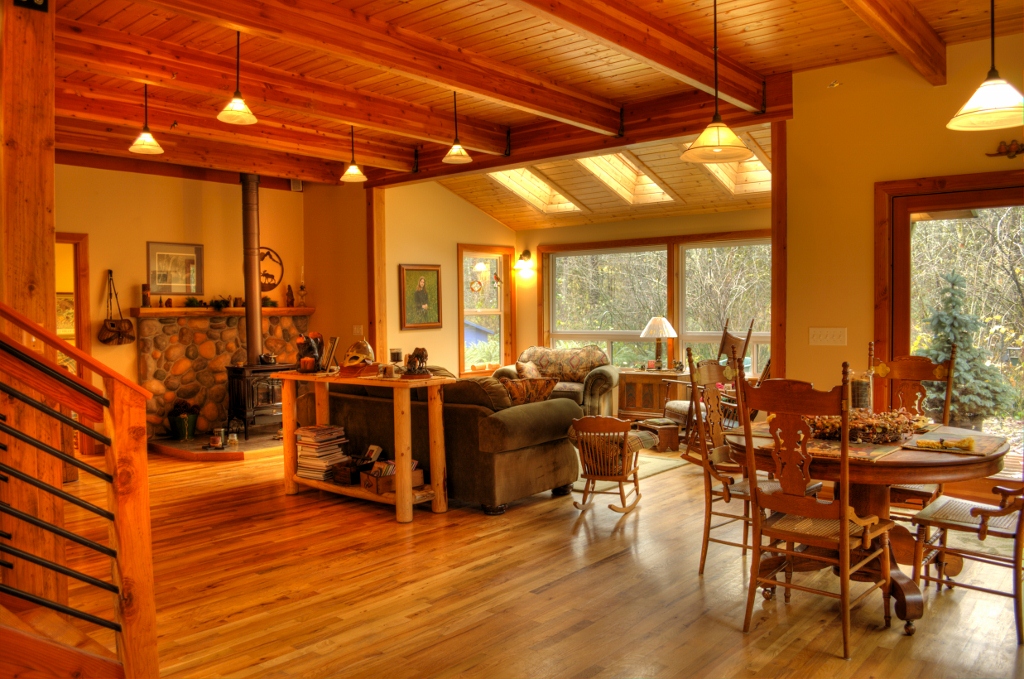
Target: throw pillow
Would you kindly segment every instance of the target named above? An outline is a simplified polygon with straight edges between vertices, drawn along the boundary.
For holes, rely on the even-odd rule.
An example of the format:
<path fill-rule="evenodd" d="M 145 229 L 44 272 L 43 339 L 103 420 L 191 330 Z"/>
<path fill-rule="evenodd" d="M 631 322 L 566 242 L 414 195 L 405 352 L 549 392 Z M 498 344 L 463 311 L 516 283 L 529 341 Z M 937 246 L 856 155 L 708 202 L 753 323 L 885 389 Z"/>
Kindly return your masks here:
<path fill-rule="evenodd" d="M 547 401 L 557 382 L 555 379 L 529 379 L 513 380 L 506 378 L 499 379 L 508 392 L 512 406 Z"/>
<path fill-rule="evenodd" d="M 516 362 L 516 369 L 520 379 L 540 379 L 544 377 L 541 373 L 537 365 L 533 362 Z"/>

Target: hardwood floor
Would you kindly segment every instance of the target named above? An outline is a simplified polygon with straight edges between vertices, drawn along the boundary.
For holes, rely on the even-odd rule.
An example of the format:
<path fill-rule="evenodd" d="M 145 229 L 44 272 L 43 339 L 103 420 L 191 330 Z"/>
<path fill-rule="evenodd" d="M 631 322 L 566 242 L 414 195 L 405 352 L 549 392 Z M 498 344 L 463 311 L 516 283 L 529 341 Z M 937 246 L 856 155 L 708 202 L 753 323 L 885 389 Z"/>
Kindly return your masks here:
<path fill-rule="evenodd" d="M 163 677 L 479 677 L 484 678 L 567 677 L 1008 677 L 1024 673 L 1024 654 L 1015 643 L 1011 600 L 962 590 L 926 594 L 926 613 L 914 637 L 903 636 L 901 625 L 882 630 L 881 597 L 873 595 L 852 612 L 854 659 L 843 661 L 837 602 L 795 591 L 791 603 L 757 601 L 751 634 L 741 633 L 748 567 L 736 549 L 712 544 L 704 578 L 697 578 L 703 502 L 698 471 L 690 465 L 641 480 L 643 499 L 635 511 L 622 516 L 599 504 L 581 517 L 568 498 L 543 494 L 515 504 L 500 518 L 457 506 L 442 516 L 417 508 L 413 524 L 397 524 L 387 507 L 312 491 L 285 497 L 280 458 L 204 464 L 151 455 L 150 466 L 160 659 Z M 94 613 L 113 614 L 107 594 L 73 585 L 71 602 Z M 978 564 L 960 577 L 1004 588 L 1010 585 L 1009 571 Z M 106 526 L 69 506 L 68 527 L 105 542 Z M 103 576 L 105 563 L 69 547 L 70 565 Z M 66 488 L 93 499 L 105 490 L 85 474 Z M 91 628 L 94 637 L 112 647 L 113 637 Z M 815 584 L 835 584 L 831 574 L 821 573 Z"/>

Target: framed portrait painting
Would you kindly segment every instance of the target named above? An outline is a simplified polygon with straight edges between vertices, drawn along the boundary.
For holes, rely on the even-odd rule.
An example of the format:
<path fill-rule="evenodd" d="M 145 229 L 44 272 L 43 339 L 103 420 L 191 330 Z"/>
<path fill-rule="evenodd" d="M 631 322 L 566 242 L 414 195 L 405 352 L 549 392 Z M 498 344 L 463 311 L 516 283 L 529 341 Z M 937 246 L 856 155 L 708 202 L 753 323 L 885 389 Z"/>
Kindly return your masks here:
<path fill-rule="evenodd" d="M 400 316 L 400 329 L 425 329 L 442 327 L 441 310 L 440 265 L 413 265 L 399 264 Z"/>
<path fill-rule="evenodd" d="M 147 242 L 148 278 L 152 295 L 189 295 L 200 296 L 204 294 L 203 246 L 198 244 Z"/>

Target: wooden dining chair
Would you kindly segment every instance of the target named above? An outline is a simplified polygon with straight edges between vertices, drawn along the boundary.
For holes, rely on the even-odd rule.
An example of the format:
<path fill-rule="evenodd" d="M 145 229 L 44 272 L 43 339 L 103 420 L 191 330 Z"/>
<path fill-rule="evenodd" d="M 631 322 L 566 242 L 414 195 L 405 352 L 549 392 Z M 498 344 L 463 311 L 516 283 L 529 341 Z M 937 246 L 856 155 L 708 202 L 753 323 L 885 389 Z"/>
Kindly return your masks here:
<path fill-rule="evenodd" d="M 631 430 L 631 422 L 607 416 L 587 416 L 573 420 L 572 426 L 576 439 L 576 446 L 580 457 L 581 475 L 586 481 L 581 502 L 574 502 L 575 508 L 585 511 L 593 505 L 593 496 L 597 494 L 619 495 L 621 506 L 610 504 L 609 508 L 616 512 L 627 513 L 633 510 L 641 498 L 638 479 L 639 451 L 630 448 L 627 438 Z M 618 484 L 618 491 L 595 491 L 596 483 L 606 481 Z M 635 498 L 627 506 L 627 498 L 635 493 Z M 632 489 L 627 493 L 624 486 L 632 482 Z"/>
<path fill-rule="evenodd" d="M 741 548 L 745 551 L 749 549 L 748 538 L 751 525 L 750 510 L 750 481 L 745 478 L 739 480 L 719 468 L 723 463 L 732 464 L 731 450 L 725 439 L 726 428 L 722 411 L 722 392 L 720 385 L 730 384 L 735 373 L 731 359 L 729 366 L 723 366 L 713 359 L 694 364 L 691 348 L 686 349 L 692 390 L 701 394 L 704 407 L 695 419 L 697 457 L 689 459 L 702 467 L 704 480 L 704 519 L 699 573 L 703 575 L 709 542 Z M 711 537 L 711 531 L 738 522 L 743 521 L 742 543 Z M 715 503 L 728 504 L 734 499 L 743 503 L 742 515 L 715 509 Z M 765 479 L 760 482 L 766 492 L 774 492 L 780 487 L 777 481 Z M 816 494 L 822 487 L 821 482 L 812 482 L 806 489 L 807 494 Z M 724 520 L 712 526 L 713 516 Z"/>
<path fill-rule="evenodd" d="M 883 594 L 885 627 L 890 625 L 890 562 L 888 534 L 894 523 L 874 516 L 858 517 L 849 504 L 849 427 L 850 373 L 848 363 L 843 363 L 842 384 L 827 392 L 816 391 L 810 383 L 784 379 L 767 380 L 759 388 L 747 383 L 740 367 L 738 398 L 743 424 L 748 469 L 756 469 L 757 457 L 750 420 L 746 415 L 753 408 L 771 413 L 768 427 L 774 442 L 771 449 L 772 466 L 779 488 L 772 493 L 756 474 L 750 475 L 753 527 L 753 549 L 744 630 L 749 632 L 756 592 L 759 585 L 785 588 L 788 602 L 791 588 L 840 599 L 844 658 L 850 658 L 850 609 L 878 588 Z M 811 459 L 807 447 L 812 432 L 805 416 L 837 416 L 841 418 L 840 475 L 833 501 L 825 502 L 806 495 Z M 794 559 L 809 559 L 839 569 L 840 594 L 791 583 Z M 851 577 L 855 572 L 870 579 L 871 586 L 851 601 Z M 761 552 L 785 557 L 761 573 Z M 761 519 L 763 509 L 774 513 L 766 520 Z M 775 578 L 780 571 L 786 573 L 784 582 Z M 804 552 L 795 551 L 798 544 L 808 546 Z"/>
<path fill-rule="evenodd" d="M 869 363 L 872 379 L 888 380 L 890 389 L 892 408 L 897 410 L 901 408 L 916 416 L 925 416 L 924 404 L 927 393 L 922 382 L 939 381 L 945 382 L 945 395 L 940 424 L 948 425 L 954 380 L 954 369 L 957 352 L 956 344 L 952 345 L 950 359 L 937 364 L 926 357 L 909 355 L 895 357 L 887 361 L 876 358 L 874 351 L 874 342 L 869 342 Z M 915 511 L 930 504 L 943 493 L 943 484 L 897 484 L 890 487 L 890 504 L 897 508 Z M 910 519 L 911 514 L 896 511 L 895 515 Z"/>

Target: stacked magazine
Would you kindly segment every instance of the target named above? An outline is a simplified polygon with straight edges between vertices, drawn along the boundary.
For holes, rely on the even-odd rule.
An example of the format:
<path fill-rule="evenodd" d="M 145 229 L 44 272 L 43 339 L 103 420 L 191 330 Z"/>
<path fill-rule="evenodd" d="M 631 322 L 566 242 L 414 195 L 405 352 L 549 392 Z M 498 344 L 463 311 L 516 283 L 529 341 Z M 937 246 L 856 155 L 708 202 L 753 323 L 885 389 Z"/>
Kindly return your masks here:
<path fill-rule="evenodd" d="M 296 429 L 296 436 L 298 453 L 297 468 L 297 475 L 302 478 L 324 481 L 333 479 L 333 467 L 348 460 L 342 445 L 347 442 L 343 427 L 331 425 L 314 425 Z"/>

